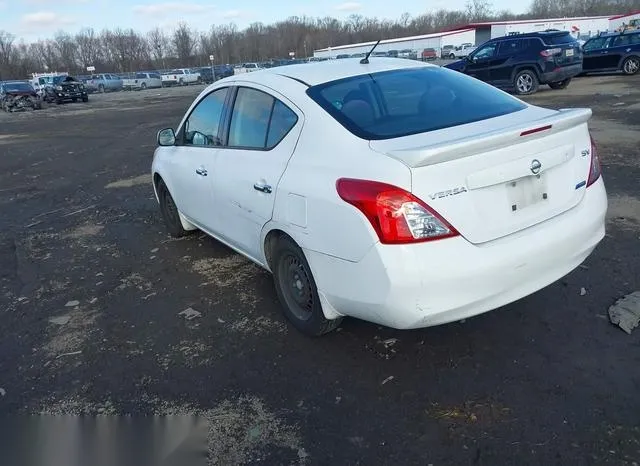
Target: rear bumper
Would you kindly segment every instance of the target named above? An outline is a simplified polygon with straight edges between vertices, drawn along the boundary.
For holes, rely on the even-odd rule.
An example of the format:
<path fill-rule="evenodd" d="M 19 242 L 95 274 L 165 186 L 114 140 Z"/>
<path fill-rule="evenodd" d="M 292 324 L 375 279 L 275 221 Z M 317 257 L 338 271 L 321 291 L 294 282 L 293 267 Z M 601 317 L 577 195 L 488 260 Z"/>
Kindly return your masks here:
<path fill-rule="evenodd" d="M 605 235 L 605 219 L 607 200 L 604 184 L 601 179 L 588 188 L 581 203 L 570 211 L 521 232 L 478 246 L 460 237 L 408 246 L 376 244 L 360 262 L 355 263 L 307 250 L 305 251 L 316 281 L 325 314 L 330 318 L 339 315 L 347 315 L 398 329 L 419 328 L 442 324 L 474 316 L 508 304 L 542 289 L 569 273 L 586 259 Z"/>
<path fill-rule="evenodd" d="M 560 67 L 550 72 L 542 73 L 541 78 L 541 83 L 550 83 L 562 81 L 569 78 L 572 78 L 578 75 L 583 71 L 582 64 L 569 65 L 571 66 Z"/>

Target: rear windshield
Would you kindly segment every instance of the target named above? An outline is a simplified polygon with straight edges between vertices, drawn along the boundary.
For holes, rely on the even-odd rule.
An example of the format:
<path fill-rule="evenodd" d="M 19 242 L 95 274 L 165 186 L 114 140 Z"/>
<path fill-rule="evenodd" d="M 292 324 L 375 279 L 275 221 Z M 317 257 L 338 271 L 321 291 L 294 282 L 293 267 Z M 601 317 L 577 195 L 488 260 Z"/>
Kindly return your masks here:
<path fill-rule="evenodd" d="M 558 45 L 567 44 L 575 42 L 577 40 L 568 33 L 564 34 L 555 34 L 544 37 L 544 42 L 548 45 Z"/>
<path fill-rule="evenodd" d="M 310 87 L 307 91 L 309 96 L 350 132 L 361 138 L 369 140 L 389 139 L 452 127 L 513 113 L 526 108 L 525 104 L 513 97 L 487 84 L 458 72 L 438 67 L 422 67 L 381 72 L 351 77 Z"/>

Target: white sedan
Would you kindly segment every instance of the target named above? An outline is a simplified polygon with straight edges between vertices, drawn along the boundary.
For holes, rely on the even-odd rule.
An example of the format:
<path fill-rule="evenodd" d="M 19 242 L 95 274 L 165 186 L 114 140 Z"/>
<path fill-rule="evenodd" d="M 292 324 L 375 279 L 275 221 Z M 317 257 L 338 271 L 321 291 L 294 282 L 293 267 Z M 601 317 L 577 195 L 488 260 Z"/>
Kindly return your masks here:
<path fill-rule="evenodd" d="M 336 328 L 345 315 L 400 329 L 427 327 L 463 319 L 512 303 L 560 279 L 584 261 L 604 237 L 607 200 L 597 152 L 588 128 L 591 109 L 552 110 L 530 105 L 487 84 L 454 71 L 416 61 L 372 57 L 369 64 L 353 59 L 279 67 L 226 78 L 207 87 L 193 102 L 176 129 L 160 130 L 152 167 L 154 190 L 169 232 L 177 237 L 198 228 L 273 273 L 277 293 L 287 318 L 303 333 L 317 336 Z"/>

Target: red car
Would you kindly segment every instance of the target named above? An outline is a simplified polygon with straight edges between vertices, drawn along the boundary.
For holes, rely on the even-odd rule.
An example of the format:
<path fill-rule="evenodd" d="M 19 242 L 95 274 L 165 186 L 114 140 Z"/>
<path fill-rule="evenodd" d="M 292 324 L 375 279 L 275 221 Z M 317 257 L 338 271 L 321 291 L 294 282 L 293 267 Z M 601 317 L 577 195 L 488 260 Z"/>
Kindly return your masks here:
<path fill-rule="evenodd" d="M 437 54 L 435 49 L 433 48 L 425 48 L 422 53 L 422 59 L 423 61 L 428 60 L 433 60 L 437 58 Z"/>

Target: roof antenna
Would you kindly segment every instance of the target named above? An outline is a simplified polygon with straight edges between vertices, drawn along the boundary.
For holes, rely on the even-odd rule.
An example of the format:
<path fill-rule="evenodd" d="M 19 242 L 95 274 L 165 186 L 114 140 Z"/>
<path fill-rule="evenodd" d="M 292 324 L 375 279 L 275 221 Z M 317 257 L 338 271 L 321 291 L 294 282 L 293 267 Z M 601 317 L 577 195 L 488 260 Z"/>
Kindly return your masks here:
<path fill-rule="evenodd" d="M 365 57 L 360 60 L 360 64 L 369 64 L 369 57 L 376 47 L 377 47 L 381 40 L 378 40 L 375 44 L 365 56 Z"/>

